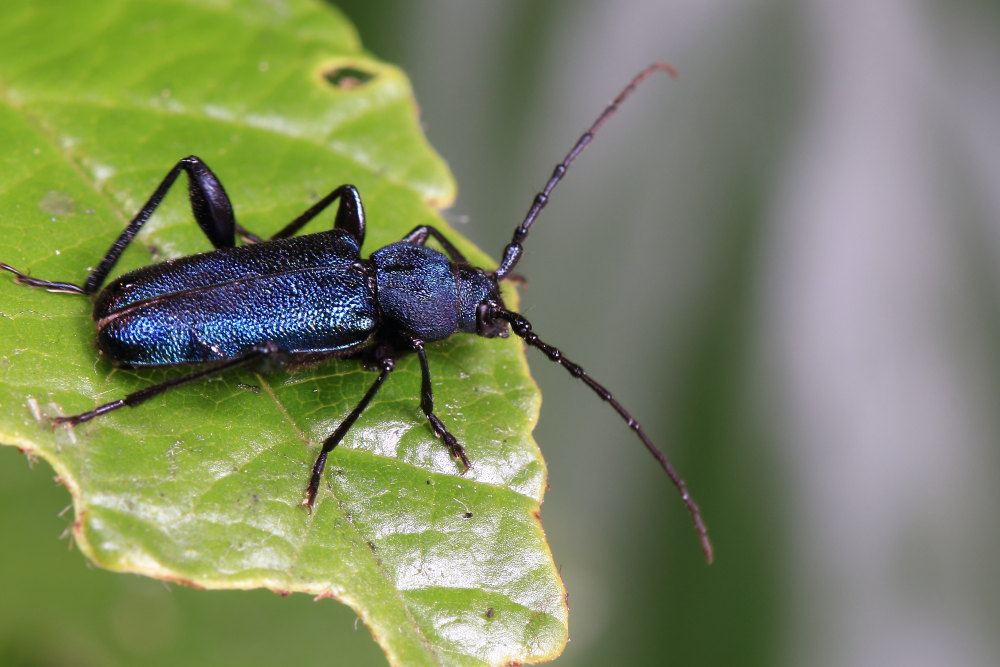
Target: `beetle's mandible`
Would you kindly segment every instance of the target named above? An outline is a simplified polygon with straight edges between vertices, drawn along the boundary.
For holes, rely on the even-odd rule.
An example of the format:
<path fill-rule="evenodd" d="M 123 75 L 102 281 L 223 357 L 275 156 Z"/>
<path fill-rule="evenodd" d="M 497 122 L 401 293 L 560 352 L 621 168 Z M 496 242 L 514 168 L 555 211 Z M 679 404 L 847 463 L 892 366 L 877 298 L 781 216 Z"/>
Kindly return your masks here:
<path fill-rule="evenodd" d="M 174 387 L 266 357 L 301 358 L 365 356 L 380 372 L 365 394 L 324 443 L 313 465 L 302 505 L 313 508 L 328 455 L 338 445 L 390 375 L 398 353 L 416 352 L 422 373 L 420 405 L 434 433 L 466 469 L 472 465 L 465 450 L 434 411 L 432 385 L 425 345 L 460 332 L 503 338 L 511 331 L 568 371 L 611 405 L 657 460 L 679 492 L 695 525 L 706 561 L 712 562 L 713 553 L 701 515 L 684 482 L 632 416 L 611 394 L 557 348 L 539 339 L 523 316 L 504 307 L 499 285 L 517 266 L 527 234 L 570 165 L 637 86 L 658 70 L 676 76 L 671 66 L 657 62 L 636 75 L 580 138 L 557 166 L 504 249 L 499 266 L 493 272 L 473 266 L 435 227 L 419 225 L 403 238 L 362 258 L 360 252 L 365 237 L 365 215 L 360 194 L 352 185 L 340 185 L 266 241 L 239 226 L 222 183 L 202 160 L 193 156 L 180 160 L 169 172 L 82 285 L 37 279 L 4 263 L 0 268 L 13 273 L 18 283 L 51 291 L 97 296 L 94 306 L 98 348 L 112 363 L 124 367 L 208 364 L 205 368 L 151 386 L 81 414 L 54 418 L 53 422 L 73 426 L 125 406 L 133 407 Z M 216 250 L 147 266 L 120 276 L 101 288 L 119 258 L 183 171 L 187 176 L 193 216 Z M 294 234 L 335 201 L 337 205 L 334 229 L 302 236 Z M 432 238 L 445 252 L 426 246 Z M 247 242 L 237 247 L 237 234 Z"/>

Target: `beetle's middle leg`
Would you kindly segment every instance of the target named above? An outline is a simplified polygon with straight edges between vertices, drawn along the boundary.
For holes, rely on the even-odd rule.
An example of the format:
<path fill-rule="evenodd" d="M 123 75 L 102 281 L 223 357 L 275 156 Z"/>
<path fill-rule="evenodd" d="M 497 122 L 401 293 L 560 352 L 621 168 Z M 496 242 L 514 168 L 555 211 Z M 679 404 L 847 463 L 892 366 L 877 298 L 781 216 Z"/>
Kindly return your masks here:
<path fill-rule="evenodd" d="M 396 365 L 388 350 L 381 349 L 376 351 L 376 359 L 382 371 L 356 406 L 338 426 L 334 432 L 324 441 L 322 448 L 313 465 L 311 477 L 302 505 L 311 511 L 314 505 L 325 466 L 329 454 L 342 440 L 358 418 L 367 407 Z"/>
<path fill-rule="evenodd" d="M 345 231 L 357 241 L 359 247 L 363 244 L 365 233 L 365 213 L 359 192 L 353 185 L 345 184 L 336 188 L 301 214 L 272 236 L 270 240 L 287 238 L 292 236 L 335 201 L 339 199 L 334 228 Z M 264 240 L 240 228 L 240 233 L 253 242 L 260 242 Z"/>

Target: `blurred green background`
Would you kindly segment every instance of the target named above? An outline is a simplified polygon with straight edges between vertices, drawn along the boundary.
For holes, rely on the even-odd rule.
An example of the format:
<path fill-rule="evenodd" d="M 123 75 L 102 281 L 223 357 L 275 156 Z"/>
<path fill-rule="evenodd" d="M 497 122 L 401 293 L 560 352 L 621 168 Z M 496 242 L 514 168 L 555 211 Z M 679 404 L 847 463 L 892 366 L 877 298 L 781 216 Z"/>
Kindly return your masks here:
<path fill-rule="evenodd" d="M 370 51 L 409 72 L 428 135 L 456 174 L 460 198 L 445 215 L 494 257 L 554 165 L 630 75 L 655 59 L 674 63 L 682 77 L 652 81 L 637 93 L 574 166 L 530 236 L 520 270 L 531 282 L 522 292 L 523 311 L 543 338 L 560 346 L 630 408 L 685 476 L 709 523 L 719 562 L 704 566 L 682 505 L 658 468 L 610 409 L 538 354 L 528 356 L 545 398 L 537 438 L 548 461 L 551 486 L 541 516 L 570 595 L 570 643 L 560 665 L 1000 665 L 998 556 L 1000 552 L 997 395 L 1000 180 L 1000 3 L 970 0 L 949 3 L 679 0 L 598 2 L 356 1 L 340 3 Z M 346 606 L 263 592 L 203 592 L 91 569 L 59 536 L 69 525 L 68 496 L 42 464 L 30 470 L 15 450 L 0 447 L 0 532 L 9 537 L 0 556 L 0 665 L 162 665 L 383 664 L 380 652 Z"/>

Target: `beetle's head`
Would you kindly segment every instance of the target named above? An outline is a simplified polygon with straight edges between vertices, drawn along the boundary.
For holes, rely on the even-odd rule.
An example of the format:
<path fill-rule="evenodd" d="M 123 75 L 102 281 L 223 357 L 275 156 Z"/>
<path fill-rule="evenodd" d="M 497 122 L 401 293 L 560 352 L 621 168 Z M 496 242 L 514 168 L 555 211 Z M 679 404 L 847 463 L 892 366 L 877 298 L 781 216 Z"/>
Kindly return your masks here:
<path fill-rule="evenodd" d="M 488 338 L 499 337 L 507 337 L 509 333 L 507 322 L 491 316 L 496 307 L 504 307 L 497 281 L 494 276 L 479 268 L 466 265 L 457 265 L 459 295 L 459 330 L 468 333 L 474 333 Z"/>

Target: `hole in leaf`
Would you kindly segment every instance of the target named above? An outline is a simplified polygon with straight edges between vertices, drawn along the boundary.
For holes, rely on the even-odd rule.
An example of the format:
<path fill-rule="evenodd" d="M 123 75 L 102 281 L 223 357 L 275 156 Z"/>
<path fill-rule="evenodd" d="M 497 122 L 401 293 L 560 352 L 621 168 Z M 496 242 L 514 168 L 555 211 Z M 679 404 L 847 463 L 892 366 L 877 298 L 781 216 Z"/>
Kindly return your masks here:
<path fill-rule="evenodd" d="M 323 76 L 326 81 L 335 87 L 342 90 L 350 90 L 362 86 L 375 78 L 375 74 L 355 67 L 345 66 L 329 68 L 323 72 Z"/>

